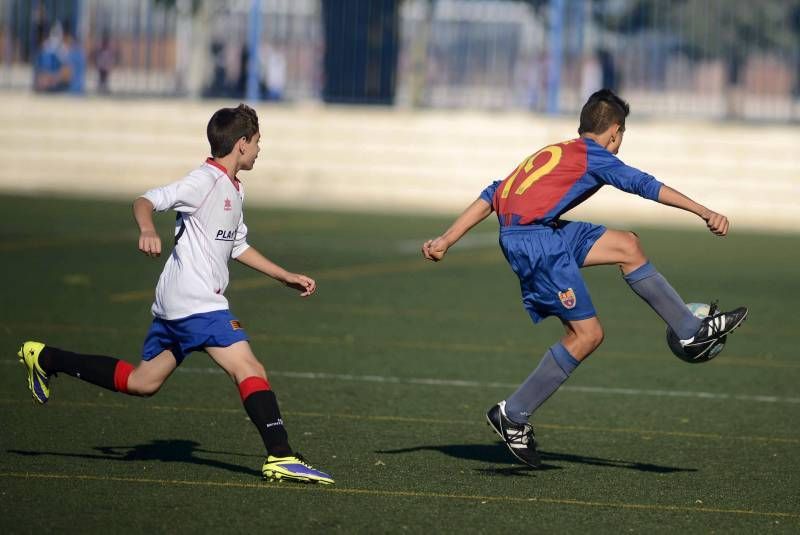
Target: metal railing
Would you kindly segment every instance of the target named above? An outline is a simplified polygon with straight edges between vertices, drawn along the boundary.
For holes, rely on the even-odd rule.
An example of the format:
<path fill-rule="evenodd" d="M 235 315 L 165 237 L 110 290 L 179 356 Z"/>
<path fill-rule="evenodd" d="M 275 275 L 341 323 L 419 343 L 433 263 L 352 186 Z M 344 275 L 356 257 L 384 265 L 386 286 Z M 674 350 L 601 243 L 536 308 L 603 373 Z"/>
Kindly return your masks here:
<path fill-rule="evenodd" d="M 800 120 L 800 2 L 794 0 L 526 0 L 101 0 L 0 0 L 0 88 L 111 94 L 305 100 L 395 104 L 403 106 L 529 110 L 550 113 L 575 113 L 591 91 L 604 86 L 614 88 L 636 103 L 637 111 L 658 115 L 784 121 Z M 352 89 L 352 94 L 339 94 L 334 82 Z M 39 76 L 50 68 L 53 76 Z"/>

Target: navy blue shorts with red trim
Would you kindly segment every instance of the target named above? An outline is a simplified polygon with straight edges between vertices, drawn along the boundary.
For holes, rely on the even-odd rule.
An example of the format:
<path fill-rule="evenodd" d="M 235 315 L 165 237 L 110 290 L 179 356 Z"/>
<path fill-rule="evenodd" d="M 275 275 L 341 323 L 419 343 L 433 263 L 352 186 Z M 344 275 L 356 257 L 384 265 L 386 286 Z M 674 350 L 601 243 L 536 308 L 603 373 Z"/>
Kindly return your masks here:
<path fill-rule="evenodd" d="M 523 303 L 533 322 L 537 323 L 548 316 L 555 316 L 563 320 L 576 321 L 596 316 L 596 312 L 581 273 L 580 269 L 590 249 L 606 230 L 605 226 L 582 222 L 560 221 L 553 226 L 537 225 L 509 226 L 500 228 L 500 245 L 507 260 L 519 279 Z"/>

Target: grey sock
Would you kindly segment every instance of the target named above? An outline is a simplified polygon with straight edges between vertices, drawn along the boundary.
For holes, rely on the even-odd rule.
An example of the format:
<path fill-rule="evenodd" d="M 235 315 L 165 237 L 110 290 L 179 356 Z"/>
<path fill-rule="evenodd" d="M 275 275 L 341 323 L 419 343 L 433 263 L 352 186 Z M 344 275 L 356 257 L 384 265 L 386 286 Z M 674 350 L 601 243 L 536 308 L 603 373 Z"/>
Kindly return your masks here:
<path fill-rule="evenodd" d="M 692 337 L 700 327 L 702 321 L 693 315 L 686 306 L 682 299 L 663 276 L 659 273 L 651 263 L 647 263 L 623 277 L 629 285 L 672 329 L 680 339 L 687 339 Z"/>
<path fill-rule="evenodd" d="M 531 374 L 506 401 L 506 414 L 508 418 L 517 423 L 523 424 L 527 422 L 536 409 L 544 403 L 561 385 L 581 362 L 576 360 L 562 344 L 558 343 L 547 350 L 536 369 Z"/>

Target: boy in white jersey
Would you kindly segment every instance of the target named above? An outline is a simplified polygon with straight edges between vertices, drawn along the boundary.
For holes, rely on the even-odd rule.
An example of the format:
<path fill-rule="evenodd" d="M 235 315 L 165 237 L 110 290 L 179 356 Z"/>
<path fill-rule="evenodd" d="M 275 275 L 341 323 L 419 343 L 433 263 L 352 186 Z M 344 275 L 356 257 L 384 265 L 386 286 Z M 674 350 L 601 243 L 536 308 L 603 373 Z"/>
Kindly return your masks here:
<path fill-rule="evenodd" d="M 138 396 L 152 396 L 190 352 L 203 349 L 236 383 L 246 411 L 262 437 L 268 455 L 261 471 L 266 478 L 330 484 L 334 482 L 329 475 L 312 467 L 290 447 L 276 399 L 270 387 L 265 370 L 253 353 L 239 322 L 230 312 L 224 293 L 228 283 L 228 259 L 232 258 L 301 292 L 300 297 L 310 296 L 316 289 L 315 281 L 305 275 L 289 272 L 269 260 L 248 244 L 242 209 L 243 187 L 237 176 L 238 171 L 252 169 L 260 149 L 257 113 L 243 103 L 236 108 L 224 108 L 217 111 L 208 123 L 207 131 L 212 157 L 181 180 L 149 191 L 134 201 L 133 213 L 140 230 L 139 250 L 151 257 L 161 256 L 161 241 L 153 223 L 153 211 L 176 210 L 177 216 L 174 247 L 159 279 L 152 309 L 154 319 L 144 343 L 141 362 L 135 368 L 125 361 L 110 357 L 72 353 L 34 341 L 25 342 L 18 354 L 27 371 L 29 387 L 36 402 L 46 403 L 50 395 L 49 379 L 61 371 L 110 390 Z"/>

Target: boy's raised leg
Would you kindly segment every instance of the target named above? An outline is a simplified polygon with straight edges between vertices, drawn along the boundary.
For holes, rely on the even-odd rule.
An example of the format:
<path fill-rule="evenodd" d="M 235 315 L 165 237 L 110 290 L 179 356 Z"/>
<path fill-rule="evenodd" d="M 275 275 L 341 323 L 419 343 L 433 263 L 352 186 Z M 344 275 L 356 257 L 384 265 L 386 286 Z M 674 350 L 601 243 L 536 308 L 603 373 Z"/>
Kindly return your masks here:
<path fill-rule="evenodd" d="M 686 306 L 684 300 L 669 283 L 647 259 L 639 243 L 638 237 L 632 232 L 609 229 L 595 242 L 583 263 L 583 267 L 616 264 L 620 267 L 624 279 L 635 293 L 641 297 L 666 323 L 676 334 L 684 345 L 708 345 L 728 334 L 740 325 L 747 315 L 747 308 L 741 307 L 731 311 L 714 314 L 705 320 L 695 317 Z"/>

